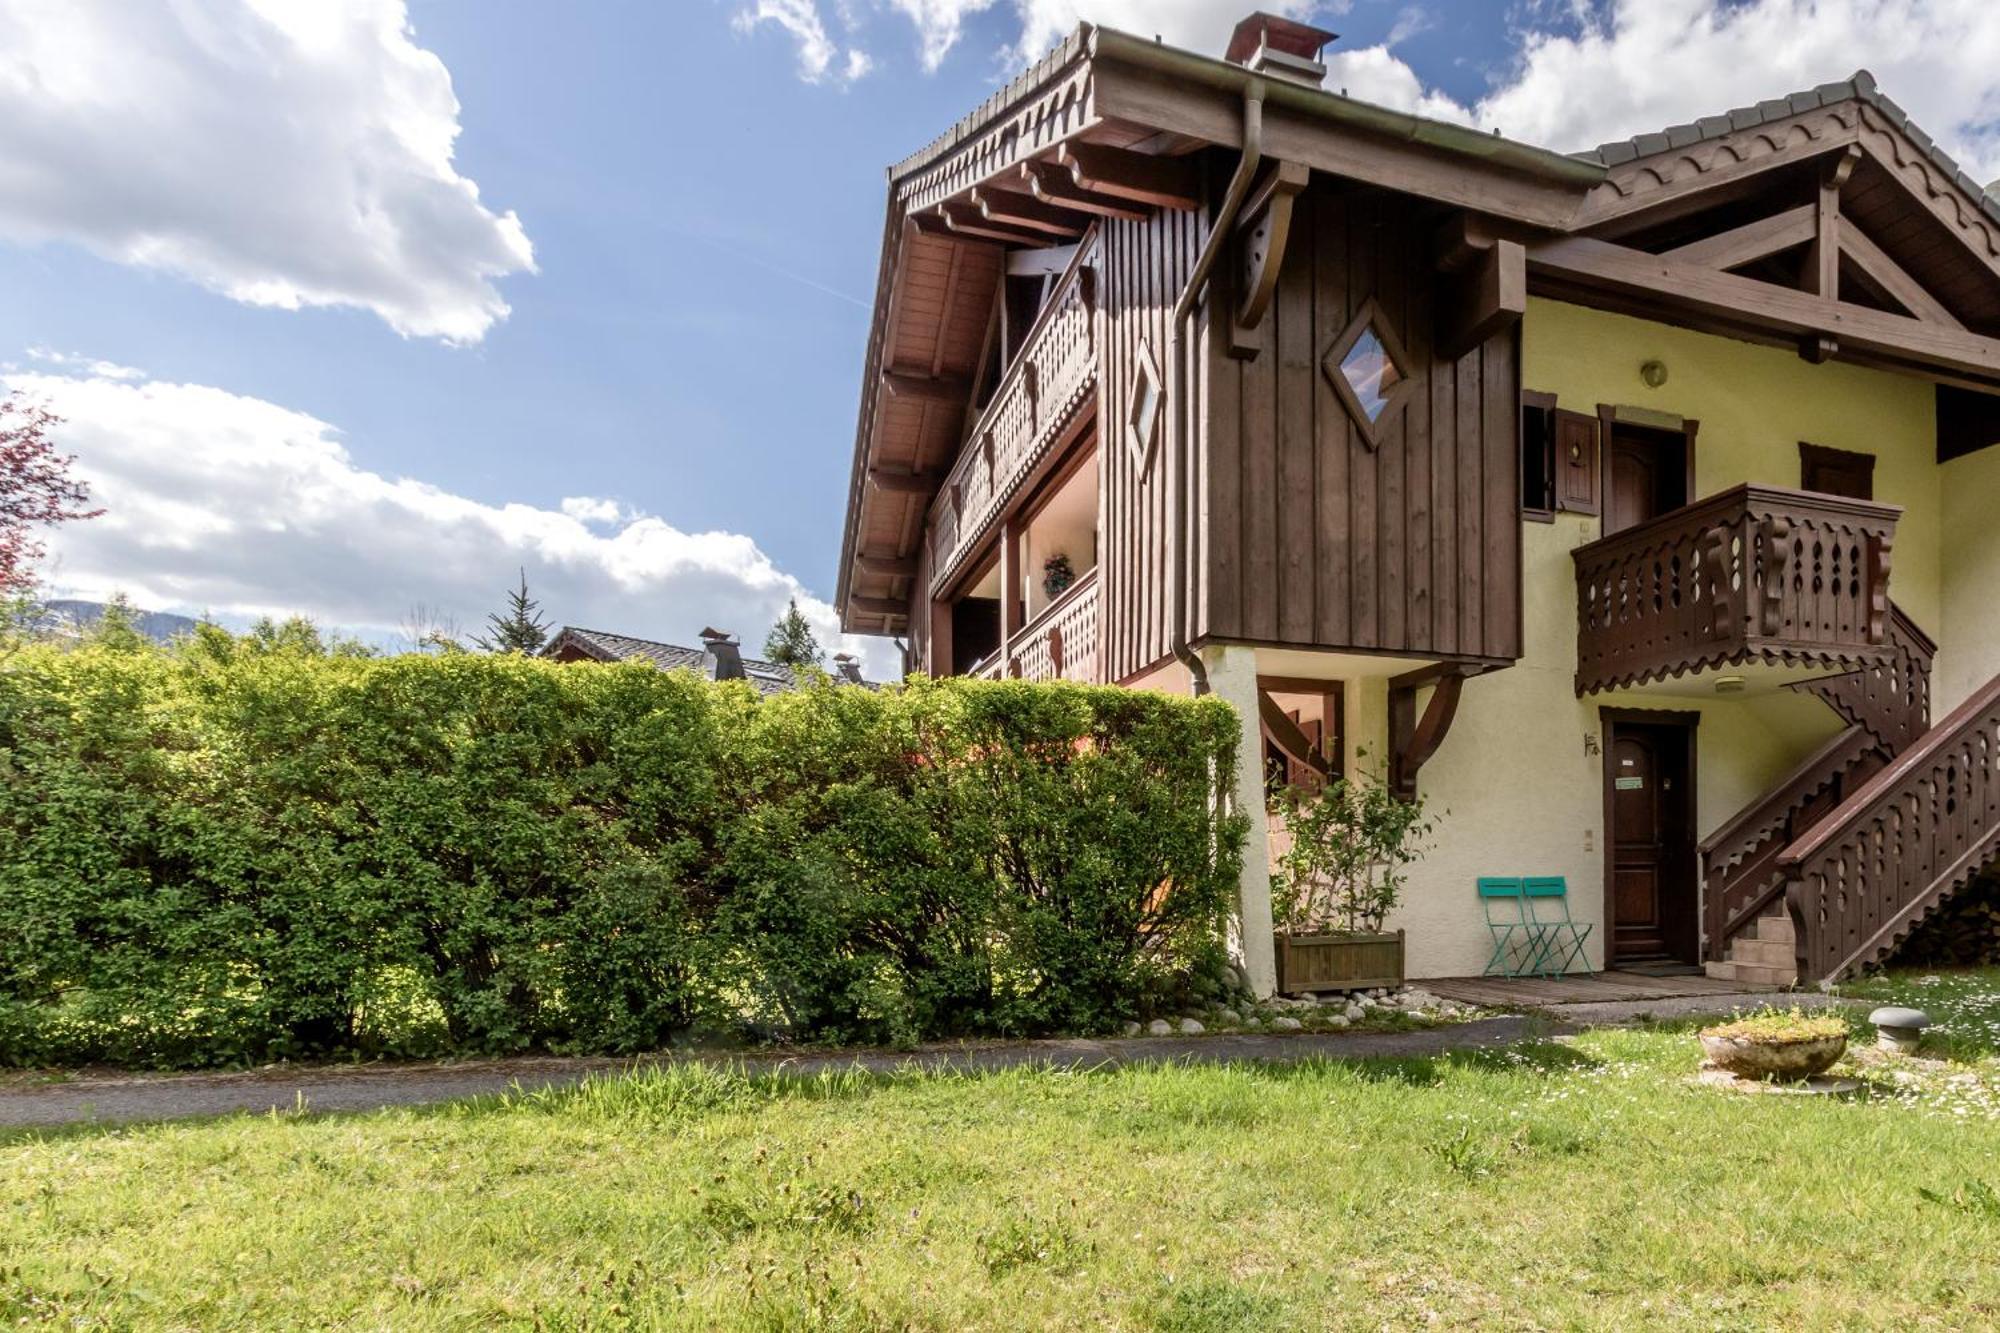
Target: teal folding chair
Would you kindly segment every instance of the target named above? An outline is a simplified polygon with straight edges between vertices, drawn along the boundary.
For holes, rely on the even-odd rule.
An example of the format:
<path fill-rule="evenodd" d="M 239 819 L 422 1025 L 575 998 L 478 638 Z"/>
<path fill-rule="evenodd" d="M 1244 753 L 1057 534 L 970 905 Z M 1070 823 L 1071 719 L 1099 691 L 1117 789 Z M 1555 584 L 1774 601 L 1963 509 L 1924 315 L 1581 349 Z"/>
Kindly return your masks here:
<path fill-rule="evenodd" d="M 1482 975 L 1516 977 L 1529 975 L 1546 950 L 1540 925 L 1534 921 L 1522 878 L 1515 877 L 1480 877 L 1476 883 L 1492 939 L 1492 952 Z"/>
<path fill-rule="evenodd" d="M 1566 880 L 1563 876 L 1533 876 L 1522 879 L 1526 917 L 1529 925 L 1537 934 L 1537 954 L 1531 969 L 1543 976 L 1563 976 L 1579 963 L 1588 972 L 1585 948 L 1593 927 L 1592 923 L 1578 923 L 1572 919 L 1567 901 Z"/>

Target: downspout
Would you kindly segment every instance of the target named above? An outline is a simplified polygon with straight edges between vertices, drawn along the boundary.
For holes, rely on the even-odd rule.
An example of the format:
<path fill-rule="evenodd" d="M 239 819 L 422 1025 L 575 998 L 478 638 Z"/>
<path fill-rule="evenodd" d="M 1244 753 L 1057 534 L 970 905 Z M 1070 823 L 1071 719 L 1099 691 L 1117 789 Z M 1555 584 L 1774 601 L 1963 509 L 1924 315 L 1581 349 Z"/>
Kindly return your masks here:
<path fill-rule="evenodd" d="M 1193 417 L 1187 386 L 1190 382 L 1188 325 L 1250 188 L 1261 160 L 1264 83 L 1253 78 L 1244 90 L 1242 153 L 1208 237 L 1172 313 L 1168 345 L 1170 417 L 1175 436 L 1166 452 L 1173 529 L 1171 533 L 1170 640 L 1173 655 L 1190 673 L 1193 695 L 1202 696 L 1210 690 L 1205 667 L 1189 646 L 1187 596 L 1189 500 L 1194 463 L 1193 451 L 1199 423 Z"/>

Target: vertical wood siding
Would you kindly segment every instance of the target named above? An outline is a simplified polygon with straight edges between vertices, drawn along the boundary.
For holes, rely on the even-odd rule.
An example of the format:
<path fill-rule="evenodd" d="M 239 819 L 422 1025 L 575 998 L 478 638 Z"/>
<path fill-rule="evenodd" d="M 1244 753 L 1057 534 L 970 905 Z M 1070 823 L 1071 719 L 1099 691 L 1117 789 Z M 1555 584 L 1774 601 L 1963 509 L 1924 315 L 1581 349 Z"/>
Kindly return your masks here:
<path fill-rule="evenodd" d="M 1281 280 L 1263 328 L 1264 352 L 1255 361 L 1236 361 L 1209 339 L 1205 515 L 1196 635 L 1322 648 L 1502 658 L 1520 656 L 1520 523 L 1517 510 L 1518 360 L 1512 330 L 1452 363 L 1432 352 L 1437 281 L 1427 246 L 1436 221 L 1394 196 L 1333 190 L 1318 183 L 1300 198 Z M 1379 425 L 1380 447 L 1370 449 L 1320 368 L 1330 346 L 1369 297 L 1375 298 L 1411 360 L 1415 386 Z M 1128 539 L 1108 526 L 1107 547 L 1119 551 Z"/>
<path fill-rule="evenodd" d="M 1171 380 L 1168 346 L 1170 312 L 1199 252 L 1208 225 L 1201 214 L 1165 212 L 1145 221 L 1108 220 L 1101 234 L 1100 316 L 1102 323 L 1100 381 L 1100 633 L 1104 677 L 1116 682 L 1154 663 L 1171 651 L 1167 624 L 1171 567 L 1166 456 L 1171 430 L 1163 418 L 1155 448 L 1143 468 L 1130 447 L 1128 421 L 1141 344 L 1148 345 L 1161 379 L 1163 415 L 1180 407 L 1165 395 Z M 1190 388 L 1199 397 L 1199 365 Z"/>

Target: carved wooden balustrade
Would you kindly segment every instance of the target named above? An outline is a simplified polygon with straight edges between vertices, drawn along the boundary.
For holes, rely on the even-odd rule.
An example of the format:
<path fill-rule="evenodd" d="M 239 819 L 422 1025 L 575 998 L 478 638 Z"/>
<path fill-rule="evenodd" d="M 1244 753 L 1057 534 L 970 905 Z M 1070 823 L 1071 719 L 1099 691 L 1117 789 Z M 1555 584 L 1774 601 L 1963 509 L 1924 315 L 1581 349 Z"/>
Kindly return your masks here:
<path fill-rule="evenodd" d="M 1016 634 L 1008 647 L 1007 675 L 1027 680 L 1069 680 L 1096 683 L 1100 680 L 1098 668 L 1098 617 L 1097 572 L 1094 568 L 1082 576 Z"/>
<path fill-rule="evenodd" d="M 1069 680 L 1099 684 L 1097 570 L 1087 571 L 1002 646 L 966 673 L 976 679 Z"/>
<path fill-rule="evenodd" d="M 1722 958 L 1731 939 L 1751 924 L 1784 891 L 1785 879 L 1778 863 L 1780 855 L 1891 760 L 1866 728 L 1852 725 L 1814 753 L 1762 798 L 1750 804 L 1700 844 L 1703 883 L 1702 906 L 1706 958 Z"/>
<path fill-rule="evenodd" d="M 1884 959 L 1931 910 L 2000 855 L 2000 679 L 1996 677 L 1777 858 L 1787 880 L 1786 900 L 1796 928 L 1798 975 L 1801 981 L 1831 980 Z"/>
<path fill-rule="evenodd" d="M 966 558 L 984 542 L 1015 495 L 1074 423 L 1096 387 L 1094 246 L 1085 245 L 1062 277 L 980 417 L 929 512 L 933 594 L 939 594 L 959 574 Z"/>
<path fill-rule="evenodd" d="M 1576 549 L 1579 617 L 1577 692 L 1581 695 L 1753 660 L 1847 671 L 1880 664 L 1891 655 L 1887 642 L 1889 555 L 1899 508 L 1807 492 L 1746 484 Z"/>
<path fill-rule="evenodd" d="M 1798 688 L 1821 698 L 1850 725 L 1865 728 L 1889 755 L 1899 754 L 1930 728 L 1930 681 L 1937 645 L 1900 608 L 1892 604 L 1888 627 L 1888 657 L 1854 672 L 1799 684 Z"/>

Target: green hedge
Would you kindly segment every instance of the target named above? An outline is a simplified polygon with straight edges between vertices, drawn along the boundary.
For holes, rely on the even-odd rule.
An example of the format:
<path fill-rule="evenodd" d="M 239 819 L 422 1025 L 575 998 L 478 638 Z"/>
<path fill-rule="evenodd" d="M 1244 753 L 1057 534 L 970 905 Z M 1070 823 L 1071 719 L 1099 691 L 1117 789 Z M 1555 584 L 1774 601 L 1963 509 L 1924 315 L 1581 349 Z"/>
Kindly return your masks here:
<path fill-rule="evenodd" d="M 1216 958 L 1242 845 L 1241 819 L 1216 817 L 1211 794 L 1233 764 L 1235 720 L 1224 704 L 1106 688 L 952 681 L 875 692 L 827 685 L 760 702 L 748 688 L 635 666 L 563 666 L 511 656 L 361 657 L 210 631 L 175 650 L 26 647 L 0 663 L 0 1062 L 188 1066 L 302 1057 L 653 1049 L 692 1032 L 858 1042 L 1091 1030 L 1138 1014 Z"/>

